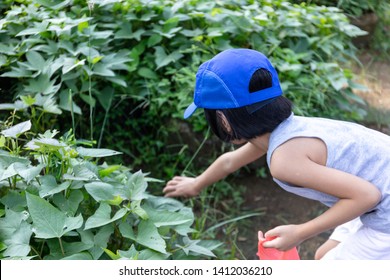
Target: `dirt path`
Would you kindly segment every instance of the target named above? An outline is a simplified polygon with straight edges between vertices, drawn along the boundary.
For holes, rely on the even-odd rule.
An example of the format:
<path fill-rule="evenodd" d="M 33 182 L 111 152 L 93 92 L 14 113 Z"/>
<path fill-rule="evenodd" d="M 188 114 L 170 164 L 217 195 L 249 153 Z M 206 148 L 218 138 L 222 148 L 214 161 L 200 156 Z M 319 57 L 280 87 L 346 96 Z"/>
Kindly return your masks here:
<path fill-rule="evenodd" d="M 252 217 L 240 231 L 238 246 L 244 255 L 246 259 L 258 259 L 256 255 L 257 234 L 257 230 L 262 229 L 265 231 L 271 228 L 282 224 L 293 223 L 301 223 L 309 220 L 317 216 L 327 209 L 318 202 L 302 198 L 288 193 L 283 190 L 274 183 L 271 178 L 265 179 L 260 179 L 253 175 L 249 174 L 248 175 L 236 180 L 235 184 L 246 186 L 245 201 L 245 211 L 252 212 L 258 212 L 260 208 L 266 213 L 262 216 Z M 379 130 L 390 135 L 390 61 L 377 60 L 375 54 L 365 53 L 360 56 L 363 67 L 356 66 L 354 69 L 358 83 L 365 85 L 369 89 L 366 91 L 361 91 L 355 92 L 360 96 L 368 103 L 369 107 L 365 123 L 371 127 Z M 328 237 L 331 232 L 326 232 L 318 236 L 304 242 L 299 246 L 299 251 L 301 259 L 313 259 L 315 251 Z"/>
<path fill-rule="evenodd" d="M 374 53 L 365 52 L 360 55 L 359 58 L 363 65 L 363 67 L 358 66 L 354 67 L 354 74 L 355 72 L 357 82 L 366 86 L 368 90 L 364 91 L 356 91 L 356 94 L 362 97 L 369 105 L 368 114 L 366 118 L 367 122 L 377 126 L 378 129 L 390 135 L 390 60 L 380 59 Z"/>

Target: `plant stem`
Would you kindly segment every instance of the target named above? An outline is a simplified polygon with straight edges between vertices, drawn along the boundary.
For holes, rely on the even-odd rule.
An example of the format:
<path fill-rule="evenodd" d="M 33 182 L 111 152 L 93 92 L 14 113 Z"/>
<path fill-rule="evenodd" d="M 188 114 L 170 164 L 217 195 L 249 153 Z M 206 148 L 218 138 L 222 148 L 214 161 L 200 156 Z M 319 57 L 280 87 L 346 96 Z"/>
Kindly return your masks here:
<path fill-rule="evenodd" d="M 44 248 L 45 242 L 47 241 L 43 240 L 40 252 L 40 254 L 38 255 L 42 256 Z"/>
<path fill-rule="evenodd" d="M 99 139 L 97 148 L 100 148 L 102 139 L 103 138 L 104 130 L 108 117 L 109 111 L 108 109 L 105 114 L 101 130 Z"/>
<path fill-rule="evenodd" d="M 42 258 L 38 251 L 32 246 L 30 246 L 30 247 L 38 257 L 41 261 L 42 259 Z"/>
<path fill-rule="evenodd" d="M 61 238 L 58 238 L 61 250 L 63 256 L 65 256 L 65 254 L 62 242 Z"/>
<path fill-rule="evenodd" d="M 12 190 L 13 188 L 13 184 L 12 186 L 11 178 L 6 179 L 8 180 L 9 185 Z"/>
<path fill-rule="evenodd" d="M 74 135 L 76 133 L 75 126 L 74 114 L 73 105 L 72 91 L 73 90 L 69 89 L 69 99 L 70 107 L 72 122 L 72 127 Z"/>
<path fill-rule="evenodd" d="M 17 180 L 16 175 L 12 177 L 12 180 L 13 188 L 16 189 L 16 184 Z"/>
<path fill-rule="evenodd" d="M 90 101 L 89 104 L 90 110 L 89 114 L 90 120 L 90 140 L 93 141 L 93 114 L 92 95 L 92 69 L 93 67 L 91 55 L 91 34 L 89 30 L 88 39 L 88 55 L 89 57 L 88 62 L 90 71 L 91 71 L 88 75 L 88 84 L 89 82 L 88 88 L 88 92 Z M 89 15 L 91 18 L 92 14 L 92 10 L 93 6 L 89 8 Z"/>
<path fill-rule="evenodd" d="M 210 127 L 209 127 L 204 138 L 202 142 L 190 160 L 184 169 L 182 173 L 182 174 L 186 174 L 185 173 L 196 157 L 201 149 L 204 145 L 209 136 L 210 132 Z"/>

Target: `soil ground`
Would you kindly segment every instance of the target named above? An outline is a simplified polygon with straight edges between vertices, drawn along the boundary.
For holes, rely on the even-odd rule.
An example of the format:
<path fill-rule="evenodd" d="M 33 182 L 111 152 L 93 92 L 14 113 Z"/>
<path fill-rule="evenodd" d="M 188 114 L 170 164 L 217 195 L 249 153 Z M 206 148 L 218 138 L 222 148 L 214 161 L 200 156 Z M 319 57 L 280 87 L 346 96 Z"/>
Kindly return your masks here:
<path fill-rule="evenodd" d="M 327 209 L 327 208 L 318 202 L 309 200 L 286 192 L 276 185 L 271 178 L 265 179 L 260 179 L 254 175 L 248 175 L 235 180 L 234 184 L 246 186 L 244 210 L 250 212 L 254 212 L 259 211 L 259 207 L 264 209 L 264 215 L 250 218 L 246 222 L 244 227 L 241 227 L 237 245 L 246 259 L 258 259 L 256 255 L 257 249 L 257 230 L 261 230 L 266 231 L 278 225 L 300 223 L 307 221 L 317 216 Z M 368 114 L 364 124 L 390 135 L 390 82 L 389 78 L 390 68 L 390 61 L 378 60 L 375 54 L 366 52 L 359 57 L 364 67 L 356 66 L 354 70 L 358 82 L 366 86 L 369 90 L 356 92 L 360 96 L 368 103 Z M 313 259 L 316 250 L 328 237 L 331 232 L 325 232 L 320 235 L 305 241 L 298 248 L 301 259 Z"/>
<path fill-rule="evenodd" d="M 246 259 L 259 259 L 256 255 L 257 251 L 257 231 L 261 230 L 264 232 L 279 225 L 288 224 L 299 224 L 314 218 L 322 213 L 327 208 L 318 202 L 303 198 L 289 193 L 280 188 L 271 178 L 263 179 L 253 176 L 249 176 L 239 179 L 236 183 L 246 186 L 245 199 L 243 210 L 247 212 L 259 212 L 259 207 L 264 214 L 250 218 L 249 226 L 244 227 L 241 231 L 238 238 L 238 246 L 242 252 Z M 303 242 L 298 248 L 301 259 L 313 259 L 315 250 L 326 240 L 331 232 L 327 232 Z"/>

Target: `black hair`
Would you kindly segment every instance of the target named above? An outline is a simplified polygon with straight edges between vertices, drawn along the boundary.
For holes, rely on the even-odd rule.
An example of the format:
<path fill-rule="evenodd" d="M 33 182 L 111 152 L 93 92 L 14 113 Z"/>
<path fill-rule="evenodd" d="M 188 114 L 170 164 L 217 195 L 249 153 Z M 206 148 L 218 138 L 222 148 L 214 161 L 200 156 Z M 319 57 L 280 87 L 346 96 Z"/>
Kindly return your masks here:
<path fill-rule="evenodd" d="M 291 115 L 292 111 L 292 102 L 283 96 L 278 97 L 250 105 L 237 108 L 225 109 L 204 109 L 206 119 L 209 124 L 211 129 L 216 136 L 225 142 L 230 142 L 236 140 L 249 140 L 267 133 L 271 133 L 277 126 Z M 252 76 L 249 85 L 249 92 L 255 92 L 272 86 L 272 78 L 271 74 L 268 70 L 261 68 L 256 71 Z M 224 123 L 223 115 L 226 118 L 229 128 Z"/>

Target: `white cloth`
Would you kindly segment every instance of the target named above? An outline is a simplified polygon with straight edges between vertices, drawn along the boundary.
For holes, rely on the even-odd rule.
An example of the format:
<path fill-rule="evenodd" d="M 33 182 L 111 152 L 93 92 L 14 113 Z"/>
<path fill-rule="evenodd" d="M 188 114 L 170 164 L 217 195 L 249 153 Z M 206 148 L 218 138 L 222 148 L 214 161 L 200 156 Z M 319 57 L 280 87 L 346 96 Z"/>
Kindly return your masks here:
<path fill-rule="evenodd" d="M 348 236 L 356 232 L 362 225 L 362 224 L 359 217 L 339 226 L 335 228 L 335 229 L 330 236 L 329 239 L 335 240 L 339 242 L 343 242 Z"/>
<path fill-rule="evenodd" d="M 365 226 L 361 223 L 359 218 L 357 218 L 336 228 L 329 238 L 340 242 L 341 243 L 325 254 L 322 260 L 390 260 L 390 234 L 377 231 Z"/>

